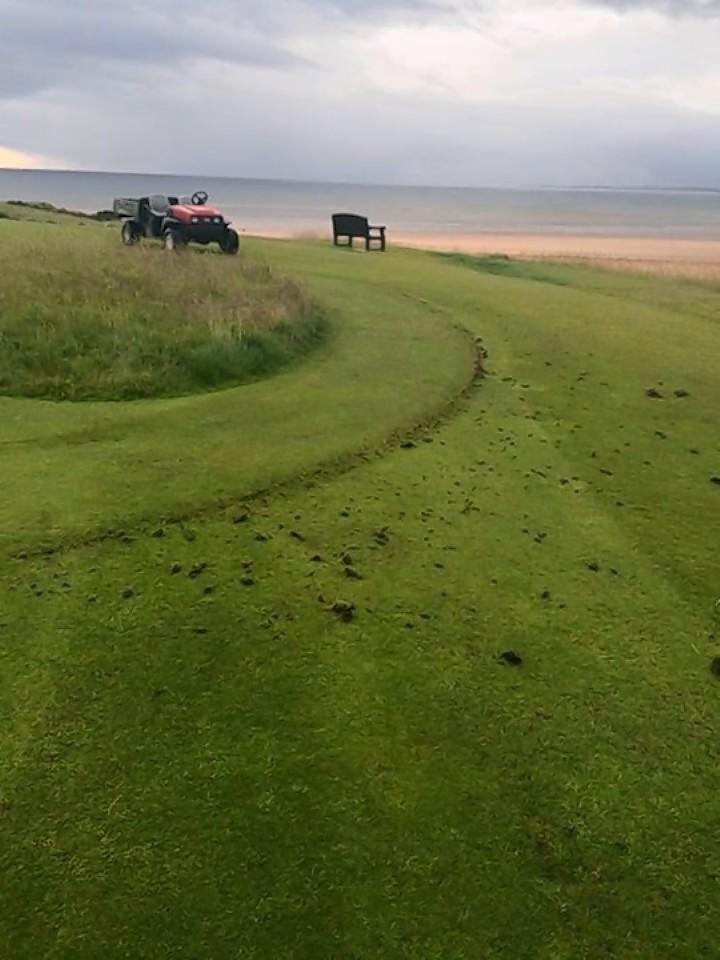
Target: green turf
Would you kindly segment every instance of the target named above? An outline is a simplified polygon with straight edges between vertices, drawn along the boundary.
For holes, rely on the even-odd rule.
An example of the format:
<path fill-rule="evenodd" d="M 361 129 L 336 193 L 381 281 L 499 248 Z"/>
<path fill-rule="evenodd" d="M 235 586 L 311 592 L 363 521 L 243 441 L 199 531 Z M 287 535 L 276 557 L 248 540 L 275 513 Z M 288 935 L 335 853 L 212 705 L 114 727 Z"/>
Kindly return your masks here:
<path fill-rule="evenodd" d="M 3 566 L 0 659 L 0 955 L 15 958 L 381 958 L 529 960 L 682 960 L 716 956 L 719 768 L 716 723 L 720 684 L 707 667 L 717 652 L 718 435 L 718 293 L 707 287 L 550 266 L 505 276 L 419 253 L 349 254 L 314 244 L 255 244 L 276 268 L 299 275 L 332 314 L 339 331 L 319 355 L 277 379 L 208 397 L 91 408 L 8 400 L 2 411 L 3 486 L 13 495 L 0 520 L 6 551 L 28 550 Z M 467 383 L 473 360 L 460 326 L 483 338 L 489 374 L 440 426 L 415 432 L 413 445 L 383 447 L 383 438 L 441 410 Z M 73 547 L 72 540 L 104 524 L 121 536 Z M 250 490 L 298 475 L 307 477 L 241 502 Z M 349 623 L 332 610 L 337 600 L 355 606 Z M 62 549 L 45 557 L 31 551 L 54 540 Z M 158 471 L 175 454 L 177 481 Z M 510 649 L 523 658 L 519 667 L 498 660 Z M 377 449 L 383 456 L 353 459 L 352 451 Z M 313 464 L 336 462 L 311 481 Z"/>

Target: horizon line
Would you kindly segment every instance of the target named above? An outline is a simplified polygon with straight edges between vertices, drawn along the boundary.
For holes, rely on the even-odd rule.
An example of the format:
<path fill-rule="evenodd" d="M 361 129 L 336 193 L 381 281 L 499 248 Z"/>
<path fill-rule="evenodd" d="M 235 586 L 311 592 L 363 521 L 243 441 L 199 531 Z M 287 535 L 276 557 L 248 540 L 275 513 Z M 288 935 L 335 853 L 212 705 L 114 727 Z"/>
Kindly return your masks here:
<path fill-rule="evenodd" d="M 230 180 L 339 186 L 376 187 L 399 189 L 468 190 L 497 190 L 518 191 L 529 190 L 647 192 L 699 192 L 720 193 L 720 186 L 709 186 L 685 184 L 667 185 L 587 184 L 548 184 L 494 185 L 399 183 L 385 183 L 374 181 L 340 181 L 316 179 L 224 175 L 210 174 L 158 172 L 139 172 L 112 170 L 92 170 L 79 168 L 39 167 L 0 167 L 0 173 L 61 174 L 71 174 L 95 176 L 161 177 L 170 177 L 180 179 Z"/>

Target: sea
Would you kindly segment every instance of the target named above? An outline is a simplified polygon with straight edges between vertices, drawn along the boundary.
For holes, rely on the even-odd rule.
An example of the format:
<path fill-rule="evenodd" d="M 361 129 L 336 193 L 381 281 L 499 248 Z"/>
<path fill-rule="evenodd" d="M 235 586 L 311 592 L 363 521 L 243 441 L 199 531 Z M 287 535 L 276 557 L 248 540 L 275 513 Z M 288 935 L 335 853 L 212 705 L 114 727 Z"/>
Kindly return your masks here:
<path fill-rule="evenodd" d="M 251 234 L 324 235 L 328 232 L 332 212 L 358 212 L 400 236 L 511 234 L 648 237 L 674 239 L 720 239 L 720 191 L 687 189 L 535 188 L 531 189 L 401 186 L 146 174 L 0 169 L 0 200 L 46 201 L 61 207 L 87 212 L 111 208 L 115 196 L 137 197 L 155 193 L 178 195 L 204 189 L 241 231 Z"/>

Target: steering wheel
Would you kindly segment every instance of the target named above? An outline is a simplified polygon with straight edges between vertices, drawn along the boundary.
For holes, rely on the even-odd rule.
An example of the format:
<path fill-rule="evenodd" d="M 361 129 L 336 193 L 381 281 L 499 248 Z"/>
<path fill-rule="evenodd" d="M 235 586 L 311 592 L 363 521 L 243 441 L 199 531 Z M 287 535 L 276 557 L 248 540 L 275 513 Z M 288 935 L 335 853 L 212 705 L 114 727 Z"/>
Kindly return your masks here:
<path fill-rule="evenodd" d="M 191 197 L 192 203 L 194 205 L 201 206 L 206 204 L 209 197 L 208 193 L 205 191 L 198 191 L 193 193 Z"/>

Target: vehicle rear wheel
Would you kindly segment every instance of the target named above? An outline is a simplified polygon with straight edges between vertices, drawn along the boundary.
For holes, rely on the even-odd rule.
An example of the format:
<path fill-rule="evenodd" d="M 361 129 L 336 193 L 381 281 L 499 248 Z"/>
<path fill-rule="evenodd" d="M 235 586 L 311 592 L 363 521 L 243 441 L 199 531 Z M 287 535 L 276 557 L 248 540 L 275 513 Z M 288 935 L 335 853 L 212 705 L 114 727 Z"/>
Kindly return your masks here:
<path fill-rule="evenodd" d="M 167 251 L 175 251 L 181 249 L 184 245 L 184 239 L 179 230 L 173 228 L 169 228 L 164 235 L 164 246 Z"/>
<path fill-rule="evenodd" d="M 139 235 L 132 221 L 126 221 L 122 224 L 121 231 L 121 236 L 123 244 L 128 245 L 134 245 L 139 239 Z"/>
<path fill-rule="evenodd" d="M 239 234 L 233 229 L 228 229 L 220 243 L 220 249 L 227 254 L 234 255 L 238 253 L 239 247 Z"/>

